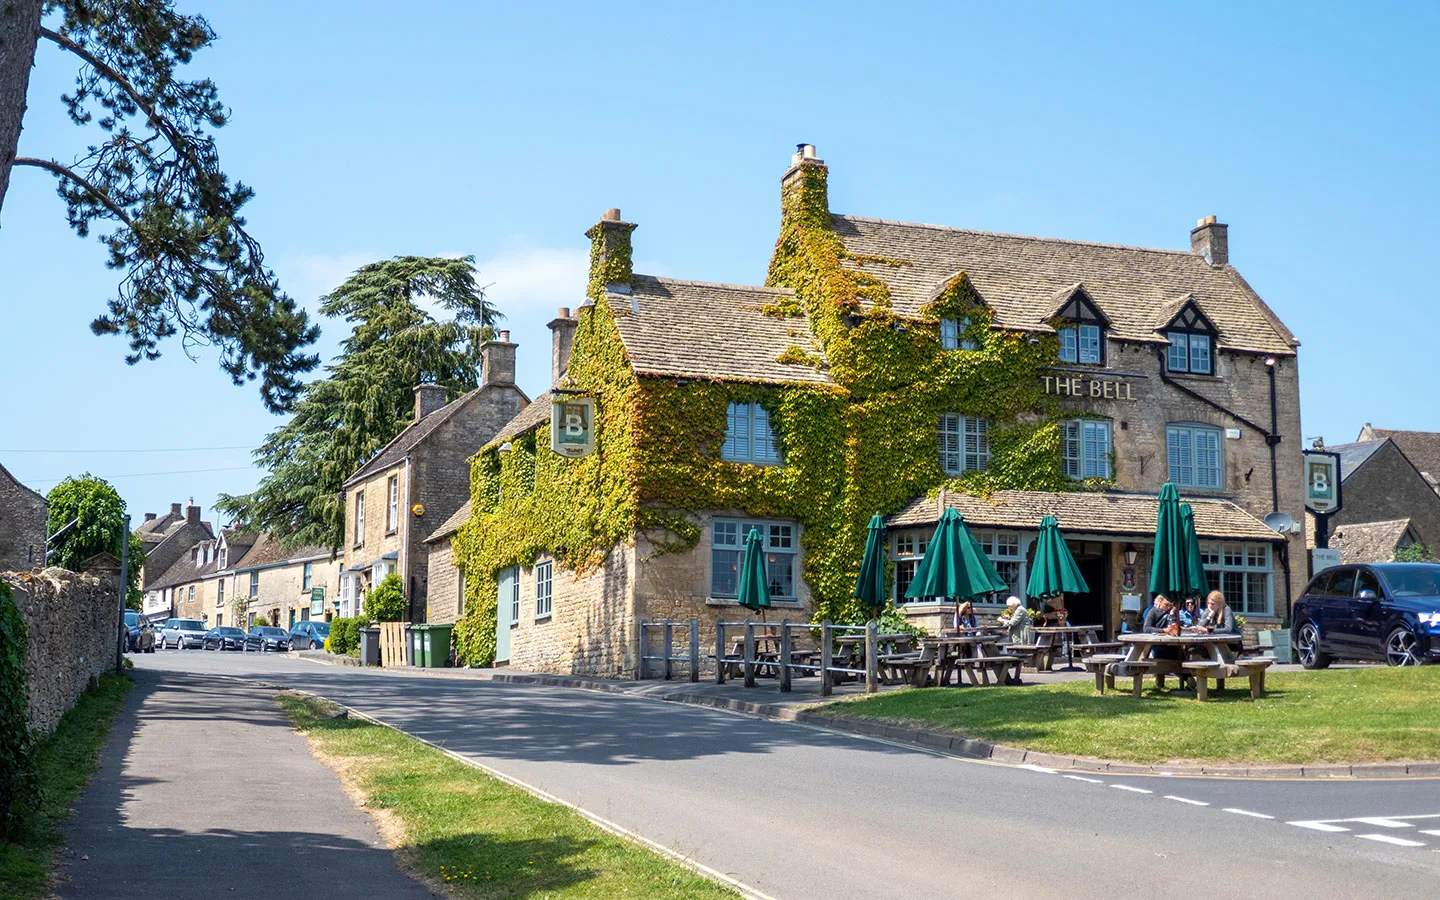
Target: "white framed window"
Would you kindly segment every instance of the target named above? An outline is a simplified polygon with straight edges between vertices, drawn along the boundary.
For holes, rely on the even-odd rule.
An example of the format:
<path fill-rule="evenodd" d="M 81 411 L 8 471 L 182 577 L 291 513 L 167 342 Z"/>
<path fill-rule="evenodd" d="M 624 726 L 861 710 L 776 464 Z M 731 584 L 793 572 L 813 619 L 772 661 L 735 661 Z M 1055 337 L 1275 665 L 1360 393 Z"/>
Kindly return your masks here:
<path fill-rule="evenodd" d="M 356 492 L 354 503 L 355 513 L 354 544 L 360 547 L 363 543 L 365 523 L 365 505 L 364 490 Z"/>
<path fill-rule="evenodd" d="M 1166 369 L 1170 372 L 1213 375 L 1212 336 L 1206 333 L 1178 331 L 1168 332 L 1169 346 L 1166 358 Z"/>
<path fill-rule="evenodd" d="M 787 522 L 729 519 L 716 519 L 712 521 L 711 598 L 733 599 L 738 597 L 739 570 L 747 536 L 752 529 L 759 530 L 765 555 L 767 583 L 771 600 L 797 600 L 795 586 L 796 525 Z"/>
<path fill-rule="evenodd" d="M 1271 615 L 1273 610 L 1273 590 L 1272 547 L 1263 543 L 1201 542 L 1201 554 L 1210 590 L 1219 590 L 1225 595 L 1227 604 L 1238 614 Z"/>
<path fill-rule="evenodd" d="M 552 590 L 553 564 L 550 560 L 536 564 L 535 569 L 535 616 L 537 620 L 549 617 L 552 613 L 553 596 Z"/>
<path fill-rule="evenodd" d="M 995 567 L 998 574 L 1007 582 L 1009 594 L 1021 595 L 1024 577 L 1021 537 L 1018 532 L 994 531 L 974 531 L 973 535 Z M 915 572 L 928 547 L 932 531 L 912 530 L 899 532 L 895 535 L 893 555 L 896 565 L 895 599 L 897 603 L 914 602 L 935 602 L 938 598 L 907 599 L 905 595 L 914 578 Z M 1004 597 L 997 594 L 976 602 L 980 605 L 1003 603 Z"/>
<path fill-rule="evenodd" d="M 188 595 L 187 602 L 193 602 L 195 598 L 195 587 L 192 585 L 188 587 Z"/>
<path fill-rule="evenodd" d="M 945 473 L 955 475 L 970 471 L 982 471 L 988 468 L 990 460 L 989 432 L 990 422 L 984 418 L 951 413 L 940 415 L 938 434 L 940 465 Z"/>
<path fill-rule="evenodd" d="M 727 410 L 727 423 L 726 434 L 721 454 L 724 460 L 764 465 L 771 465 L 780 463 L 778 447 L 771 425 L 768 411 L 760 403 L 729 403 Z"/>
<path fill-rule="evenodd" d="M 223 608 L 225 601 L 225 588 L 224 579 L 217 580 L 217 600 L 216 604 L 217 608 Z"/>
<path fill-rule="evenodd" d="M 520 615 L 521 592 L 518 569 L 513 570 L 515 574 L 511 579 L 511 594 L 510 598 L 511 610 L 510 622 L 512 627 L 518 626 Z"/>
<path fill-rule="evenodd" d="M 249 576 L 249 597 L 252 599 L 258 598 L 260 574 L 259 571 L 252 571 Z"/>
<path fill-rule="evenodd" d="M 1008 589 L 1003 597 L 999 591 L 989 597 L 991 603 L 1002 604 L 1008 595 L 1022 596 L 1023 572 L 1020 534 L 1016 532 L 992 531 L 976 531 L 974 536 L 995 567 L 997 572 L 1008 585 Z"/>
<path fill-rule="evenodd" d="M 1169 425 L 1167 429 L 1167 447 L 1169 478 L 1178 488 L 1217 489 L 1222 488 L 1223 456 L 1221 433 L 1218 428 L 1196 425 Z"/>
<path fill-rule="evenodd" d="M 465 603 L 466 599 L 465 590 L 466 583 L 465 578 L 465 573 L 463 569 L 457 569 L 457 618 L 463 616 L 465 608 Z"/>
<path fill-rule="evenodd" d="M 902 531 L 895 535 L 893 555 L 896 565 L 895 599 L 898 604 L 906 602 L 905 594 L 913 581 L 916 570 L 928 547 L 931 531 Z"/>
<path fill-rule="evenodd" d="M 398 476 L 392 476 L 388 480 L 387 489 L 386 534 L 395 532 L 398 527 Z"/>
<path fill-rule="evenodd" d="M 957 318 L 941 318 L 940 323 L 940 333 L 941 349 L 946 350 L 977 350 L 977 342 L 965 337 L 973 321 L 970 317 Z"/>
<path fill-rule="evenodd" d="M 302 589 L 309 592 L 313 587 L 313 563 L 306 563 L 303 565 L 302 578 Z"/>
<path fill-rule="evenodd" d="M 1061 438 L 1063 463 L 1066 475 L 1077 480 L 1091 478 L 1111 478 L 1112 427 L 1110 420 L 1096 419 L 1079 419 L 1063 422 Z"/>
<path fill-rule="evenodd" d="M 1103 362 L 1103 337 L 1101 325 L 1080 323 L 1058 329 L 1060 344 L 1059 358 L 1061 362 L 1080 364 L 1099 364 Z"/>

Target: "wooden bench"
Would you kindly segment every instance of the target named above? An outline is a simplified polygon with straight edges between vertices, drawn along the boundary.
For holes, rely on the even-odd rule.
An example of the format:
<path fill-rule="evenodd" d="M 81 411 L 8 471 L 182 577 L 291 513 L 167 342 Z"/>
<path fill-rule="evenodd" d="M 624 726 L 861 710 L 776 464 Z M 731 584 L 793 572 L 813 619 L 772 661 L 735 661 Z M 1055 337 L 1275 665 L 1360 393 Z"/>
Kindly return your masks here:
<path fill-rule="evenodd" d="M 994 673 L 996 685 L 1003 682 L 1003 672 L 1007 669 L 1013 667 L 1018 680 L 1022 660 L 1019 656 L 1007 655 L 960 658 L 954 661 L 954 667 L 964 670 L 971 681 L 972 685 L 990 684 L 990 674 Z"/>
<path fill-rule="evenodd" d="M 1119 663 L 1125 660 L 1125 654 L 1115 653 L 1102 654 L 1096 653 L 1083 660 L 1082 665 L 1096 676 L 1096 691 L 1103 694 L 1107 686 L 1113 689 L 1115 676 L 1109 670 L 1109 666 L 1114 663 Z"/>
<path fill-rule="evenodd" d="M 1217 689 L 1223 689 L 1228 667 L 1222 663 L 1211 661 L 1190 661 L 1181 663 L 1181 670 L 1195 681 L 1198 701 L 1204 701 L 1208 699 L 1208 681 L 1214 678 L 1217 682 Z"/>
<path fill-rule="evenodd" d="M 917 653 L 895 654 L 878 657 L 877 661 L 885 673 L 887 683 L 906 682 L 916 687 L 924 687 L 929 679 L 929 673 L 935 662 L 935 647 L 927 646 Z"/>
<path fill-rule="evenodd" d="M 1007 644 L 1002 647 L 1006 653 L 1020 658 L 1022 663 L 1038 670 L 1042 667 L 1043 659 L 1053 653 L 1055 649 L 1053 645 L 1031 644 Z"/>
<path fill-rule="evenodd" d="M 1108 674 L 1117 677 L 1128 677 L 1133 678 L 1132 694 L 1134 698 L 1140 699 L 1144 677 L 1160 666 L 1159 662 L 1155 660 L 1140 660 L 1136 661 L 1122 660 L 1112 664 L 1114 668 L 1108 669 Z"/>
<path fill-rule="evenodd" d="M 1269 666 L 1273 664 L 1274 660 L 1267 658 L 1248 658 L 1237 660 L 1233 667 L 1242 671 L 1248 676 L 1250 684 L 1250 691 L 1252 699 L 1258 699 L 1265 695 L 1265 673 Z"/>
<path fill-rule="evenodd" d="M 1077 643 L 1072 646 L 1075 656 L 1088 657 L 1098 653 L 1113 653 L 1121 649 L 1123 645 L 1119 642 L 1094 642 L 1090 643 Z"/>

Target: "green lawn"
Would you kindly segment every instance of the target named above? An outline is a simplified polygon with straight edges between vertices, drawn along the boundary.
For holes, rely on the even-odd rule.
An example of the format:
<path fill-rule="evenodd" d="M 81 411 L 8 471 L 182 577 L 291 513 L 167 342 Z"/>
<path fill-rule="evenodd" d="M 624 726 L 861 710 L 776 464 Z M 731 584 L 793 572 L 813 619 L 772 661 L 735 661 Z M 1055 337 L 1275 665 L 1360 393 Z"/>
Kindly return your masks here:
<path fill-rule="evenodd" d="M 736 898 L 738 894 L 656 853 L 606 832 L 567 808 L 539 800 L 528 793 L 456 761 L 397 731 L 355 719 L 327 718 L 327 705 L 311 698 L 282 693 L 279 699 L 298 729 L 310 738 L 321 756 L 368 799 L 368 807 L 382 809 L 398 826 L 399 861 L 414 875 L 459 898 L 612 898 L 624 896 L 652 898 Z"/>
<path fill-rule="evenodd" d="M 55 852 L 64 844 L 58 827 L 69 815 L 70 807 L 95 771 L 98 754 L 110 732 L 112 723 L 132 685 L 129 677 L 108 673 L 101 677 L 98 690 L 82 695 L 73 709 L 64 716 L 56 731 L 36 747 L 36 767 L 43 798 L 38 806 L 29 812 L 17 831 L 14 842 L 0 844 L 0 895 L 9 900 L 25 900 L 47 896 Z"/>
<path fill-rule="evenodd" d="M 869 719 L 957 733 L 989 742 L 1048 752 L 1146 763 L 1167 762 L 1239 762 L 1262 763 L 1360 762 L 1440 759 L 1440 666 L 1397 669 L 1373 667 L 1267 675 L 1267 698 L 1251 702 L 1246 678 L 1228 681 L 1226 690 L 1205 703 L 1148 688 L 1139 702 L 1128 694 L 1129 679 L 1116 681 L 1121 690 L 1096 696 L 1093 681 L 1019 687 L 943 688 L 901 691 L 872 698 L 829 704 L 818 711 L 831 716 Z"/>

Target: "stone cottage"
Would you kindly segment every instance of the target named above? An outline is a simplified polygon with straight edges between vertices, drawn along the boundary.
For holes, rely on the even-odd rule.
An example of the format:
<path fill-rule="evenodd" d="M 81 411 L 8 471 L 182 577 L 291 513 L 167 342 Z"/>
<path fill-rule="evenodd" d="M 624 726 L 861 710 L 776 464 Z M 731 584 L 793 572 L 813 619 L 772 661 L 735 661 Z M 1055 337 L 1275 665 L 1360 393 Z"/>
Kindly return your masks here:
<path fill-rule="evenodd" d="M 20 483 L 4 466 L 0 464 L 0 571 L 27 571 L 45 567 L 45 554 L 48 520 L 48 505 L 44 497 Z"/>
<path fill-rule="evenodd" d="M 179 503 L 172 503 L 167 514 L 146 513 L 142 522 L 135 530 L 146 550 L 146 559 L 140 574 L 140 584 L 144 597 L 142 609 L 147 619 L 171 615 L 172 607 L 154 583 L 170 571 L 173 566 L 201 542 L 215 540 L 215 534 L 211 523 L 201 520 L 201 508 L 192 502 L 184 507 Z"/>
<path fill-rule="evenodd" d="M 340 579 L 339 615 L 352 616 L 360 612 L 364 593 L 390 573 L 400 573 L 410 605 L 410 621 L 424 622 L 427 604 L 431 523 L 443 523 L 468 500 L 468 458 L 529 403 L 529 398 L 515 384 L 515 344 L 509 341 L 509 332 L 501 330 L 498 339 L 483 344 L 481 384 L 474 390 L 448 403 L 444 386 L 425 383 L 416 387 L 415 420 L 344 482 L 345 521 L 343 537 L 344 569 Z"/>
<path fill-rule="evenodd" d="M 1279 622 L 1304 580 L 1303 537 L 1266 528 L 1261 517 L 1277 510 L 1302 519 L 1297 340 L 1228 261 L 1228 227 L 1207 216 L 1190 231 L 1188 250 L 1161 250 L 1011 235 L 835 214 L 828 209 L 828 167 L 805 144 L 781 180 L 781 226 L 765 286 L 718 284 L 636 274 L 631 263 L 633 225 L 612 209 L 589 231 L 592 265 L 585 303 L 554 335 L 567 352 L 551 391 L 500 431 L 472 461 L 472 515 L 450 540 L 465 576 L 465 612 L 458 632 L 462 657 L 485 659 L 493 627 L 495 661 L 534 670 L 619 675 L 635 673 L 639 620 L 700 618 L 703 632 L 748 614 L 736 606 L 737 571 L 745 536 L 756 529 L 763 543 L 774 619 L 860 618 L 851 594 L 871 514 L 888 516 L 893 597 L 911 621 L 937 630 L 952 607 L 935 599 L 905 603 L 904 593 L 942 506 L 959 508 L 1014 593 L 1023 597 L 1040 519 L 1057 516 L 1092 590 L 1066 598 L 1072 621 L 1117 629 L 1123 609 L 1144 603 L 1158 489 L 1169 480 L 1194 504 L 1209 579 L 1253 625 Z M 578 459 L 552 453 L 550 404 L 593 400 L 594 453 Z M 1004 591 L 981 604 L 998 610 Z"/>
<path fill-rule="evenodd" d="M 1440 437 L 1420 432 L 1379 431 L 1368 426 L 1361 436 L 1372 439 L 1327 446 L 1325 450 L 1338 454 L 1343 507 L 1328 517 L 1328 545 L 1341 551 L 1343 562 L 1388 562 L 1397 550 L 1420 542 L 1433 552 L 1440 548 L 1440 497 L 1433 480 L 1410 453 L 1427 460 L 1428 437 Z M 1307 515 L 1307 544 L 1315 547 L 1317 538 L 1315 517 Z M 1440 468 L 1436 460 L 1424 463 Z M 1402 439 L 1411 450 L 1402 449 Z"/>

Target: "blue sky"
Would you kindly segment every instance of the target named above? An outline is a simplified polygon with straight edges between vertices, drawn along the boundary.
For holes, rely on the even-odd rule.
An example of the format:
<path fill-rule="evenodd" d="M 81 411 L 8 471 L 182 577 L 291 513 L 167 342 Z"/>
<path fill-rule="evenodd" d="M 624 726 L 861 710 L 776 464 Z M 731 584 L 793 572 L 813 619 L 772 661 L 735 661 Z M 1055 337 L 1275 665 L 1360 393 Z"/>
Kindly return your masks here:
<path fill-rule="evenodd" d="M 797 141 L 814 142 L 829 165 L 835 212 L 1038 235 L 1184 249 L 1196 218 L 1211 213 L 1230 224 L 1231 259 L 1300 338 L 1304 435 L 1351 441 L 1362 423 L 1437 431 L 1434 367 L 1440 203 L 1436 169 L 1440 116 L 1434 53 L 1440 42 L 1440 6 L 1433 4 L 1046 4 L 503 4 L 418 0 L 410 2 L 184 2 L 180 8 L 204 12 L 222 38 L 190 68 L 215 80 L 234 117 L 220 135 L 225 169 L 257 190 L 248 217 L 289 293 L 310 305 L 360 263 L 396 254 L 473 254 L 519 345 L 521 387 L 537 393 L 548 379 L 548 319 L 582 297 L 587 228 L 610 205 L 636 223 L 637 269 L 699 280 L 760 283 L 778 224 L 778 180 Z M 42 492 L 63 475 L 88 469 L 113 478 L 136 516 L 194 496 L 209 515 L 216 493 L 248 491 L 258 478 L 247 453 L 279 420 L 263 411 L 254 386 L 233 388 L 204 349 L 193 363 L 173 340 L 160 361 L 127 368 L 121 338 L 93 338 L 86 328 L 116 284 L 97 242 L 73 237 L 48 175 L 18 170 L 0 218 L 0 378 L 10 391 L 0 462 Z M 42 47 L 20 152 L 68 158 L 83 146 L 57 101 L 75 73 L 69 59 Z M 344 333 L 339 323 L 323 323 L 326 356 Z"/>

